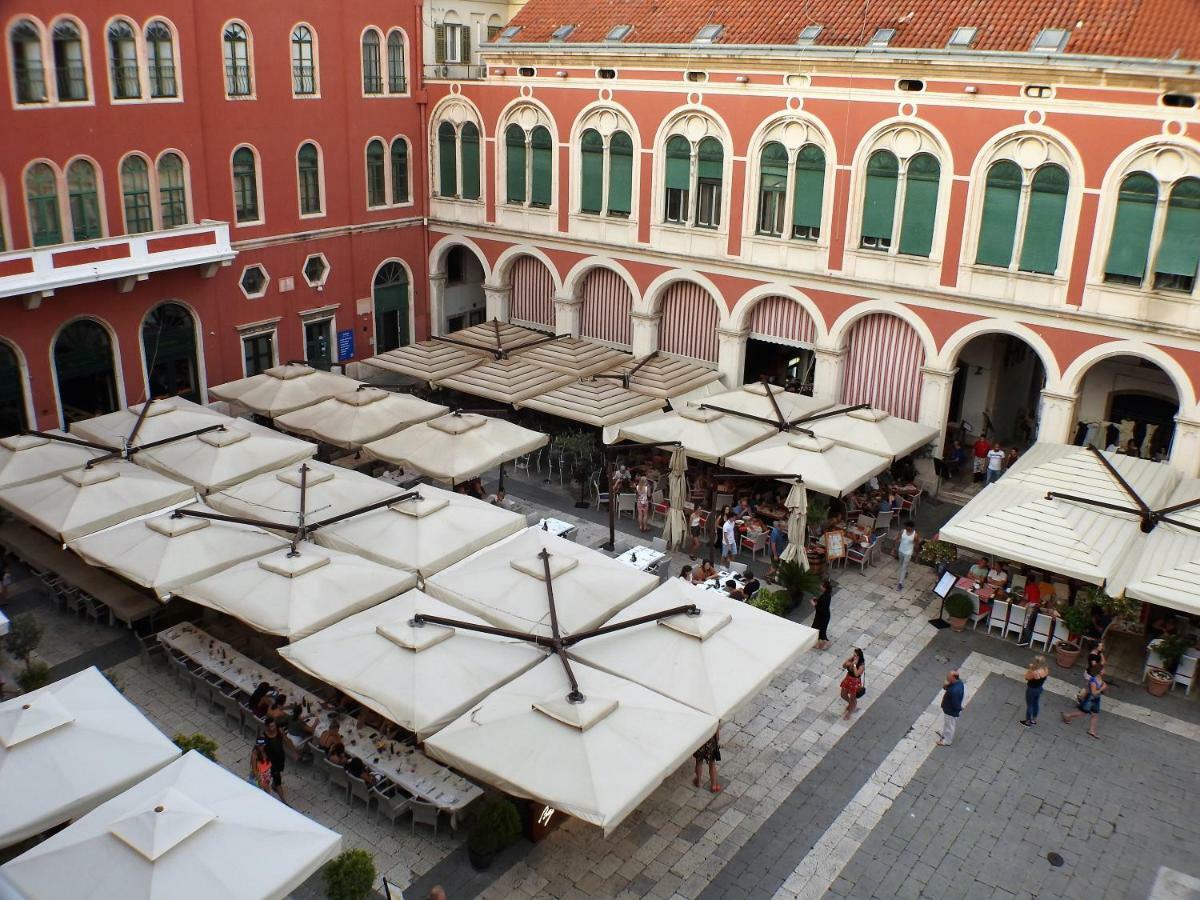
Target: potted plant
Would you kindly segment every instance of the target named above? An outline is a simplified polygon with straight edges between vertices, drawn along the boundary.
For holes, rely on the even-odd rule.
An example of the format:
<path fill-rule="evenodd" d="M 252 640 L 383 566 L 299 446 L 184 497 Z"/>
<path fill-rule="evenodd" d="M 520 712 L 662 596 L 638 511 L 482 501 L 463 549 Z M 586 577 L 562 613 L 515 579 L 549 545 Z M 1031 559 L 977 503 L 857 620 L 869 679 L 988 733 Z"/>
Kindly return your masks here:
<path fill-rule="evenodd" d="M 783 588 L 789 601 L 788 609 L 793 608 L 801 602 L 805 594 L 814 595 L 821 591 L 821 579 L 818 573 L 810 571 L 804 571 L 796 561 L 784 561 L 779 564 L 776 577 L 779 585 Z M 783 614 L 789 611 L 785 609 Z"/>
<path fill-rule="evenodd" d="M 762 589 L 752 598 L 747 601 L 750 605 L 766 612 L 781 616 L 785 616 L 793 606 L 787 590 L 773 591 Z"/>
<path fill-rule="evenodd" d="M 376 875 L 376 869 L 371 854 L 361 849 L 351 849 L 340 854 L 329 862 L 324 868 L 324 876 L 327 897 L 331 900 L 366 900 L 371 894 Z"/>
<path fill-rule="evenodd" d="M 521 832 L 521 817 L 512 801 L 504 797 L 491 799 L 483 806 L 471 827 L 467 841 L 468 857 L 473 869 L 483 870 L 489 867 L 495 855 L 516 841 Z"/>
<path fill-rule="evenodd" d="M 212 761 L 216 761 L 217 743 L 201 733 L 197 733 L 190 735 L 185 735 L 181 733 L 177 733 L 172 740 L 184 753 L 194 750 Z"/>
<path fill-rule="evenodd" d="M 809 523 L 823 524 L 828 519 L 830 508 L 829 498 L 825 495 L 808 491 L 807 496 L 806 518 Z"/>
<path fill-rule="evenodd" d="M 1161 666 L 1152 668 L 1147 672 L 1146 685 L 1147 691 L 1155 696 L 1163 696 L 1169 691 L 1174 681 L 1174 673 L 1186 651 L 1191 647 L 1191 640 L 1182 636 L 1171 634 L 1159 638 L 1150 646 L 1161 662 Z"/>
<path fill-rule="evenodd" d="M 1086 596 L 1079 596 L 1075 603 L 1067 606 L 1061 612 L 1061 618 L 1068 631 L 1068 640 L 1057 642 L 1054 646 L 1057 664 L 1066 669 L 1074 666 L 1081 652 L 1080 639 L 1091 623 L 1091 604 Z"/>
<path fill-rule="evenodd" d="M 5 639 L 5 646 L 10 655 L 24 664 L 24 670 L 18 674 L 17 680 L 23 691 L 27 692 L 44 686 L 49 681 L 49 667 L 43 662 L 33 659 L 34 653 L 42 638 L 43 632 L 41 625 L 32 613 L 25 613 L 13 617 L 8 634 Z"/>
<path fill-rule="evenodd" d="M 944 573 L 951 563 L 958 558 L 958 549 L 956 545 L 940 540 L 934 539 L 923 542 L 918 555 L 918 561 L 936 568 L 939 574 Z"/>
<path fill-rule="evenodd" d="M 958 632 L 964 632 L 967 623 L 976 609 L 970 596 L 961 590 L 955 590 L 948 595 L 945 602 L 945 613 L 953 631 Z"/>
<path fill-rule="evenodd" d="M 1155 667 L 1148 670 L 1146 674 L 1145 685 L 1147 692 L 1153 696 L 1160 697 L 1165 696 L 1169 691 L 1174 681 L 1174 675 L 1167 670 Z"/>

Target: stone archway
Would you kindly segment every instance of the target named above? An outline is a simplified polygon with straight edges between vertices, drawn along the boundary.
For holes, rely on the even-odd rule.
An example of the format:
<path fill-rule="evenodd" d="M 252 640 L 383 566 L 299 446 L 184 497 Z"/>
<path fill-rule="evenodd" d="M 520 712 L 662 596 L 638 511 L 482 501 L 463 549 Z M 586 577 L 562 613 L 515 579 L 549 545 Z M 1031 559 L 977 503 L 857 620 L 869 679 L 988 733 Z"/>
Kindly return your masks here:
<path fill-rule="evenodd" d="M 661 321 L 659 327 L 659 349 L 664 352 L 712 363 L 717 362 L 718 344 L 717 330 L 720 322 L 720 314 L 715 298 L 702 286 L 690 281 L 676 281 L 665 288 L 660 299 Z"/>
<path fill-rule="evenodd" d="M 16 351 L 7 343 L 0 341 L 0 437 L 12 435 L 27 428 L 26 407 L 23 383 L 24 377 L 20 359 Z"/>
<path fill-rule="evenodd" d="M 1131 441 L 1138 454 L 1144 458 L 1165 459 L 1170 455 L 1180 403 L 1178 388 L 1168 372 L 1151 360 L 1131 354 L 1110 356 L 1092 363 L 1081 375 L 1076 406 L 1076 425 L 1070 441 L 1077 444 L 1093 443 L 1102 449 L 1117 448 L 1128 450 Z"/>
<path fill-rule="evenodd" d="M 1041 397 L 1048 381 L 1046 368 L 1036 348 L 1015 335 L 1001 332 L 986 332 L 974 336 L 962 345 L 949 368 L 956 369 L 947 416 L 947 429 L 959 440 L 968 442 L 982 436 L 1006 445 L 1013 444 L 1024 447 L 1036 440 Z"/>
<path fill-rule="evenodd" d="M 196 402 L 201 399 L 195 320 L 189 309 L 180 303 L 166 302 L 154 307 L 147 315 L 142 324 L 141 334 L 150 398 L 177 396 Z"/>
<path fill-rule="evenodd" d="M 634 298 L 627 283 L 615 270 L 596 266 L 584 276 L 579 288 L 580 304 L 580 336 L 600 341 L 624 349 L 629 349 L 632 342 L 632 327 L 630 317 L 633 308 Z"/>
<path fill-rule="evenodd" d="M 64 424 L 116 411 L 119 404 L 112 342 L 108 330 L 98 322 L 88 319 L 79 319 L 65 326 L 55 338 L 53 353 L 59 401 Z"/>

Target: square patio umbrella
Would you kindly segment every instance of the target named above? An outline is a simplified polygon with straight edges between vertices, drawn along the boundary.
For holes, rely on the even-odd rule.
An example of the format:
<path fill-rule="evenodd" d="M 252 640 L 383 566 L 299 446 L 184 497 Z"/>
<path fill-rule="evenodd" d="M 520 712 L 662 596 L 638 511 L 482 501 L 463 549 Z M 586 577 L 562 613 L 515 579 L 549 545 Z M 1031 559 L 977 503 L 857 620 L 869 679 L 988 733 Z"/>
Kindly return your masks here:
<path fill-rule="evenodd" d="M 1108 586 L 1110 594 L 1122 593 L 1131 598 L 1177 610 L 1190 615 L 1200 614 L 1200 502 L 1200 479 L 1183 479 L 1166 502 L 1167 509 L 1183 506 L 1164 513 L 1151 532 L 1136 538 L 1112 584 Z"/>
<path fill-rule="evenodd" d="M 170 397 L 152 400 L 81 421 L 72 424 L 72 435 L 113 447 L 140 446 L 219 425 L 232 425 L 240 420 L 209 407 L 178 397 Z"/>
<path fill-rule="evenodd" d="M 575 376 L 543 367 L 527 360 L 521 356 L 487 362 L 437 382 L 438 388 L 451 389 L 511 405 L 553 391 L 575 380 Z"/>
<path fill-rule="evenodd" d="M 540 343 L 527 349 L 514 351 L 514 356 L 545 368 L 583 378 L 612 369 L 630 360 L 629 354 L 593 340 L 564 336 L 552 341 Z"/>
<path fill-rule="evenodd" d="M 754 475 L 759 474 L 792 473 L 802 479 L 806 488 L 833 497 L 840 497 L 887 469 L 891 462 L 888 458 L 837 444 L 825 438 L 816 438 L 801 434 L 782 432 L 742 451 L 725 457 L 726 466 Z"/>
<path fill-rule="evenodd" d="M 584 378 L 564 385 L 552 391 L 517 402 L 517 406 L 602 428 L 609 428 L 625 421 L 662 410 L 664 403 L 662 399 L 628 390 L 611 380 Z"/>
<path fill-rule="evenodd" d="M 103 455 L 104 451 L 35 434 L 19 434 L 0 438 L 0 489 L 18 486 L 53 476 L 82 466 L 91 460 Z M 65 432 L 57 429 L 45 433 L 64 438 L 71 438 Z"/>
<path fill-rule="evenodd" d="M 842 411 L 827 410 L 810 421 L 801 422 L 802 427 L 812 431 L 814 435 L 832 440 L 839 444 L 893 459 L 904 457 L 928 444 L 937 436 L 938 430 L 934 427 L 894 416 L 883 410 L 870 407 L 849 407 Z"/>
<path fill-rule="evenodd" d="M 337 374 L 320 370 L 299 363 L 291 363 L 270 368 L 256 375 L 226 383 L 209 389 L 212 395 L 258 414 L 272 418 L 322 401 L 338 394 L 356 390 L 362 382 Z"/>
<path fill-rule="evenodd" d="M 483 621 L 444 604 L 416 589 L 345 619 L 280 650 L 280 654 L 298 668 L 336 688 L 423 740 L 457 717 L 486 694 L 546 659 L 545 650 L 523 641 L 431 623 L 414 624 L 415 613 L 457 618 L 483 626 Z"/>
<path fill-rule="evenodd" d="M 525 516 L 469 496 L 423 483 L 415 488 L 415 495 L 385 507 L 361 514 L 315 531 L 312 539 L 322 546 L 359 555 L 381 564 L 406 570 L 427 578 L 473 553 L 525 528 Z"/>
<path fill-rule="evenodd" d="M 166 513 L 162 515 L 141 519 L 80 538 L 70 543 L 70 548 L 91 565 L 107 568 L 129 581 L 152 590 L 163 600 L 181 585 L 200 580 L 240 562 L 260 556 L 289 544 L 277 535 L 246 525 Z M 192 508 L 202 510 L 209 509 L 201 504 Z"/>
<path fill-rule="evenodd" d="M 677 441 L 683 445 L 688 457 L 709 462 L 716 462 L 755 444 L 778 432 L 776 426 L 713 410 L 694 407 L 683 407 L 673 410 L 654 413 L 621 423 L 617 429 L 617 439 L 654 444 Z"/>
<path fill-rule="evenodd" d="M 3 848 L 76 818 L 179 757 L 180 750 L 160 732 L 94 666 L 0 704 L 0 841 Z M 54 893 L 36 893 L 31 896 L 66 896 Z"/>
<path fill-rule="evenodd" d="M 343 393 L 311 406 L 297 410 L 277 418 L 275 422 L 279 427 L 339 447 L 356 450 L 363 444 L 389 435 L 409 426 L 448 413 L 448 408 L 410 395 L 393 393 L 382 389 L 364 385 L 354 392 Z"/>
<path fill-rule="evenodd" d="M 712 409 L 725 410 L 752 416 L 771 423 L 777 423 L 782 415 L 784 421 L 790 422 L 828 409 L 832 404 L 801 394 L 787 391 L 778 386 L 763 382 L 758 382 L 745 385 L 737 389 L 714 394 L 692 403 Z"/>
<path fill-rule="evenodd" d="M 0 872 L 18 891 L 30 897 L 117 898 L 124 900 L 210 900 L 217 897 L 241 900 L 267 900 L 287 896 L 340 850 L 341 836 L 288 807 L 239 776 L 193 751 L 98 807 L 62 831 L 1 867 Z"/>
<path fill-rule="evenodd" d="M 655 352 L 647 356 L 637 359 L 631 358 L 600 374 L 600 377 L 612 379 L 631 390 L 663 399 L 667 399 L 690 393 L 719 380 L 719 373 L 712 367 Z"/>
<path fill-rule="evenodd" d="M 482 352 L 438 341 L 431 340 L 412 344 L 363 360 L 364 364 L 385 371 L 432 383 L 484 363 L 489 357 Z"/>

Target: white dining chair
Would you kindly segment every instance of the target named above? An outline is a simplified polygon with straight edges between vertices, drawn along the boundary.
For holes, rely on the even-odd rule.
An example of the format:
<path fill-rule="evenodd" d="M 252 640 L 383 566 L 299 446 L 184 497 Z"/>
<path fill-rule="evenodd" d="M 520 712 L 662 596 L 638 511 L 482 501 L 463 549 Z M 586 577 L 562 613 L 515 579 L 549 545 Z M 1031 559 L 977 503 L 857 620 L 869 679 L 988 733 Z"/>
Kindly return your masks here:
<path fill-rule="evenodd" d="M 1190 694 L 1196 678 L 1197 666 L 1200 661 L 1200 656 L 1195 649 L 1187 651 L 1181 659 L 1176 670 L 1172 687 L 1183 685 L 1186 695 Z"/>
<path fill-rule="evenodd" d="M 1008 611 L 1009 603 L 1005 601 L 993 601 L 991 610 L 986 629 L 989 635 L 994 628 L 999 629 L 1003 638 L 1005 631 L 1005 622 Z"/>
<path fill-rule="evenodd" d="M 636 513 L 636 494 L 632 493 L 622 493 L 618 495 L 618 505 L 617 516 L 619 519 L 621 515 L 628 512 L 631 518 L 634 518 Z"/>
<path fill-rule="evenodd" d="M 1048 651 L 1052 638 L 1055 619 L 1047 614 L 1039 612 L 1035 620 L 1031 641 L 1031 647 L 1035 644 L 1041 644 L 1043 651 Z"/>
<path fill-rule="evenodd" d="M 1019 639 L 1025 627 L 1028 610 L 1027 607 L 1012 603 L 1010 606 L 1010 611 L 1007 625 L 1005 629 L 1005 637 L 1011 634 L 1015 633 Z"/>

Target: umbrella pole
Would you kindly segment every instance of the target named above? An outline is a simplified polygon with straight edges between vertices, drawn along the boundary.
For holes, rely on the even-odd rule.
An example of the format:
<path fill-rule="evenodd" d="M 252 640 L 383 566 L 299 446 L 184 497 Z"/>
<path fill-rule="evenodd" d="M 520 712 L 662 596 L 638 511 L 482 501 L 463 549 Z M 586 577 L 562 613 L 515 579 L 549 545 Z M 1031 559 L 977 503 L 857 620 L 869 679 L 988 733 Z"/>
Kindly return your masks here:
<path fill-rule="evenodd" d="M 609 489 L 608 515 L 609 535 L 608 542 L 601 547 L 611 553 L 615 548 L 615 536 L 616 498 L 613 486 L 613 474 L 612 467 L 614 445 L 605 446 L 605 459 L 604 476 Z"/>
<path fill-rule="evenodd" d="M 505 482 L 504 478 L 505 474 L 505 469 L 503 461 L 499 466 L 498 487 L 498 491 L 503 492 L 505 489 Z"/>

